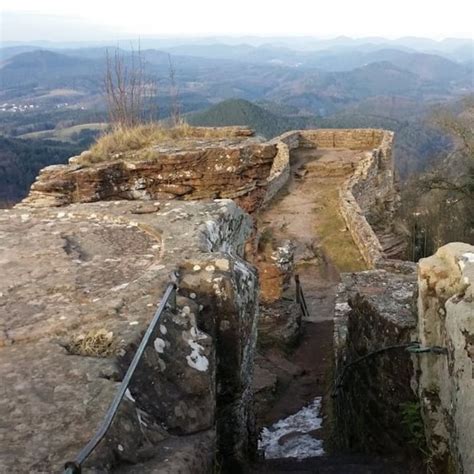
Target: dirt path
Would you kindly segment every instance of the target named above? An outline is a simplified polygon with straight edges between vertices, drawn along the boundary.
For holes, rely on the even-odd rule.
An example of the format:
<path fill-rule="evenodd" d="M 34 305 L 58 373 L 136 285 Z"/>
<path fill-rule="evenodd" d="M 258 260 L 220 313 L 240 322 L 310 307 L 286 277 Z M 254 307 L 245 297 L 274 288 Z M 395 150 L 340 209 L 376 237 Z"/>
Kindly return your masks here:
<path fill-rule="evenodd" d="M 338 210 L 338 190 L 353 170 L 355 161 L 359 159 L 359 151 L 333 150 L 298 150 L 296 155 L 292 157 L 292 178 L 277 200 L 259 216 L 259 230 L 270 229 L 270 234 L 277 239 L 291 239 L 296 245 L 295 262 L 311 317 L 303 323 L 303 332 L 300 343 L 292 353 L 286 355 L 281 349 L 273 348 L 258 357 L 264 362 L 272 365 L 279 380 L 279 385 L 277 397 L 262 419 L 264 425 L 271 428 L 264 434 L 277 440 L 276 459 L 268 459 L 255 464 L 249 472 L 292 472 L 309 473 L 316 472 L 332 474 L 420 473 L 425 471 L 417 464 L 405 459 L 385 459 L 367 455 L 356 455 L 344 456 L 339 453 L 331 454 L 328 441 L 331 430 L 331 421 L 329 397 L 333 376 L 333 316 L 336 290 L 340 272 L 360 271 L 365 270 L 366 266 Z M 312 446 L 308 441 L 308 435 L 319 451 L 306 451 L 308 457 L 298 462 L 293 458 L 283 458 L 296 446 Z M 318 422 L 305 432 L 305 420 L 301 424 L 297 421 L 308 405 Z M 280 438 L 281 424 L 272 425 L 281 419 L 286 430 Z M 318 411 L 322 402 L 322 413 Z"/>
<path fill-rule="evenodd" d="M 286 188 L 275 202 L 260 215 L 258 224 L 260 229 L 271 228 L 271 235 L 277 239 L 290 239 L 296 244 L 295 261 L 311 318 L 304 322 L 301 343 L 286 359 L 293 367 L 293 372 L 299 374 L 288 380 L 265 417 L 266 426 L 297 412 L 318 396 L 323 396 L 323 402 L 330 386 L 333 357 L 333 317 L 335 292 L 339 277 L 339 272 L 364 270 L 366 266 L 346 227 L 342 217 L 338 212 L 338 190 L 351 172 L 358 157 L 358 151 L 332 150 L 299 150 L 292 157 L 292 176 Z M 323 428 L 310 435 L 324 441 L 328 430 L 323 421 Z M 276 358 L 275 354 L 269 354 L 269 358 Z"/>
<path fill-rule="evenodd" d="M 338 210 L 338 191 L 353 169 L 354 164 L 359 158 L 359 152 L 347 150 L 297 150 L 292 159 L 292 176 L 286 188 L 277 200 L 259 216 L 259 229 L 269 227 L 273 236 L 279 239 L 291 239 L 296 245 L 296 270 L 300 277 L 311 315 L 311 321 L 316 322 L 332 319 L 334 291 L 335 285 L 339 279 L 339 272 L 365 270 L 366 266 Z M 304 176 L 300 178 L 294 176 L 295 172 Z"/>

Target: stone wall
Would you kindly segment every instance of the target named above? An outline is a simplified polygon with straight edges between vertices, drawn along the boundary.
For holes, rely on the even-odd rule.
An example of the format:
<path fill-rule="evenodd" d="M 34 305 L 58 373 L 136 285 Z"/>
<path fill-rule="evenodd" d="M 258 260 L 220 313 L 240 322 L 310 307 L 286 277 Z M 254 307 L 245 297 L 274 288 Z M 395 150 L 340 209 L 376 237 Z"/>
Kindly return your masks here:
<path fill-rule="evenodd" d="M 339 288 L 335 312 L 335 356 L 337 365 L 335 395 L 336 426 L 335 433 L 341 446 L 351 449 L 385 452 L 405 450 L 413 444 L 426 453 L 430 471 L 442 474 L 455 472 L 463 474 L 474 471 L 474 340 L 474 296 L 472 283 L 474 279 L 474 246 L 462 243 L 452 243 L 440 248 L 434 256 L 420 260 L 418 267 L 418 281 L 416 285 L 413 272 L 414 265 L 407 262 L 385 261 L 382 269 L 345 275 Z M 416 443 L 406 423 L 402 423 L 403 409 L 409 406 L 413 417 L 415 408 L 420 405 L 424 431 L 418 426 Z M 420 348 L 410 356 L 403 348 L 393 347 L 380 353 L 368 354 L 384 347 L 412 344 L 415 340 Z"/>
<path fill-rule="evenodd" d="M 397 194 L 394 187 L 393 164 L 391 150 L 393 137 L 393 133 L 384 131 L 379 146 L 373 150 L 365 153 L 364 159 L 360 160 L 355 171 L 340 191 L 341 206 L 340 211 L 362 256 L 370 268 L 374 268 L 381 264 L 384 258 L 382 246 L 373 228 L 374 224 L 381 221 L 389 224 L 392 220 Z"/>
<path fill-rule="evenodd" d="M 266 194 L 263 204 L 266 204 L 273 199 L 276 195 L 285 185 L 289 179 L 291 171 L 290 162 L 290 158 L 291 150 L 299 147 L 300 132 L 291 131 L 277 137 L 270 142 L 276 145 L 278 151 L 269 174 Z"/>
<path fill-rule="evenodd" d="M 345 148 L 355 150 L 365 150 L 380 147 L 385 131 L 377 129 L 317 129 L 315 130 L 304 130 L 300 131 L 300 146 L 311 148 L 317 147 L 322 148 Z"/>
<path fill-rule="evenodd" d="M 417 336 L 423 346 L 427 347 L 438 346 L 447 352 L 444 354 L 422 353 L 417 359 L 417 390 L 422 404 L 428 443 L 434 459 L 433 465 L 441 472 L 474 473 L 474 289 L 474 247 L 467 244 L 451 243 L 439 249 L 434 256 L 419 261 L 418 279 L 419 284 Z"/>
<path fill-rule="evenodd" d="M 334 436 L 339 447 L 350 450 L 382 453 L 399 452 L 409 445 L 409 434 L 402 422 L 403 403 L 415 403 L 416 398 L 411 388 L 413 369 L 410 354 L 401 346 L 410 343 L 416 321 L 414 303 L 415 299 L 416 279 L 413 265 L 398 273 L 391 273 L 384 270 L 375 270 L 343 275 L 338 290 L 335 312 L 335 357 L 336 363 L 334 396 L 335 421 Z M 376 352 L 389 346 L 389 350 Z"/>
<path fill-rule="evenodd" d="M 350 177 L 340 190 L 340 211 L 353 238 L 368 266 L 373 269 L 384 260 L 383 249 L 372 226 L 381 223 L 385 225 L 391 222 L 398 197 L 395 189 L 392 154 L 393 132 L 374 129 L 322 129 L 287 132 L 269 143 L 276 144 L 278 151 L 271 169 L 266 193 L 263 204 L 268 203 L 285 185 L 290 177 L 291 167 L 291 151 L 298 148 L 344 148 L 361 151 L 366 150 Z"/>
<path fill-rule="evenodd" d="M 379 240 L 372 227 L 369 223 L 366 216 L 353 192 L 355 186 L 360 189 L 359 181 L 364 179 L 364 171 L 368 169 L 373 169 L 374 157 L 369 151 L 363 160 L 361 161 L 355 173 L 344 185 L 339 191 L 340 201 L 340 212 L 351 234 L 353 239 L 369 268 L 376 268 L 379 263 L 383 260 L 383 250 Z M 368 188 L 367 192 L 371 192 Z"/>

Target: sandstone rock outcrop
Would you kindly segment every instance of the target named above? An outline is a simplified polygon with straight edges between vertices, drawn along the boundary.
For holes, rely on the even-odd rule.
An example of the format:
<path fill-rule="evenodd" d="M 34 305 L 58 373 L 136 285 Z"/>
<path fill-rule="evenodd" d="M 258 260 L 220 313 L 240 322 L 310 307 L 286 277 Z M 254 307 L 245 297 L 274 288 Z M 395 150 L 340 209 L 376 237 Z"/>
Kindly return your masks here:
<path fill-rule="evenodd" d="M 256 341 L 258 284 L 254 269 L 242 259 L 245 243 L 252 231 L 251 219 L 230 200 L 206 203 L 134 202 L 121 201 L 71 205 L 60 208 L 26 208 L 2 211 L 0 215 L 0 265 L 2 276 L 0 283 L 0 373 L 1 379 L 0 410 L 1 472 L 57 472 L 66 460 L 71 459 L 92 435 L 112 398 L 141 336 L 151 318 L 171 272 L 177 272 L 179 291 L 177 312 L 166 311 L 110 431 L 85 467 L 107 470 L 126 464 L 162 466 L 164 472 L 175 472 L 178 467 L 185 472 L 207 472 L 213 464 L 216 450 L 226 453 L 228 462 L 236 465 L 246 459 L 255 442 L 251 401 L 252 363 Z M 166 446 L 174 446 L 177 462 L 184 456 L 188 461 L 178 466 L 168 459 Z"/>
<path fill-rule="evenodd" d="M 437 346 L 446 352 L 438 355 L 428 354 L 419 355 L 418 364 L 417 390 L 422 406 L 429 446 L 432 451 L 434 459 L 433 466 L 441 472 L 445 469 L 454 468 L 457 473 L 468 473 L 474 471 L 474 291 L 474 246 L 461 243 L 451 243 L 438 250 L 434 256 L 419 261 L 418 280 L 419 284 L 417 336 L 424 347 Z"/>
<path fill-rule="evenodd" d="M 289 132 L 266 143 L 250 137 L 248 130 L 231 128 L 227 139 L 191 139 L 149 148 L 140 152 L 113 155 L 108 160 L 92 164 L 82 157 L 72 158 L 69 165 L 54 165 L 42 170 L 29 195 L 23 202 L 22 206 L 61 206 L 78 202 L 92 202 L 121 199 L 132 200 L 174 199 L 195 200 L 218 198 L 231 198 L 246 211 L 253 213 L 276 196 L 289 180 L 293 149 L 338 148 L 364 152 L 362 159 L 354 163 L 325 164 L 321 162 L 321 174 L 334 173 L 338 166 L 347 166 L 354 171 L 340 193 L 340 211 L 367 264 L 373 268 L 384 256 L 382 247 L 371 225 L 377 224 L 390 246 L 395 247 L 389 233 L 392 216 L 399 198 L 394 185 L 392 153 L 393 132 L 374 129 L 347 129 L 305 130 Z"/>
<path fill-rule="evenodd" d="M 73 159 L 69 165 L 58 165 L 50 166 L 42 170 L 37 180 L 32 186 L 30 194 L 22 203 L 28 206 L 61 206 L 78 202 L 92 202 L 122 199 L 129 200 L 177 199 L 192 200 L 222 198 L 232 198 L 243 208 L 249 212 L 255 211 L 262 204 L 266 190 L 266 181 L 278 149 L 274 144 L 262 143 L 246 136 L 232 139 L 208 140 L 190 140 L 178 145 L 156 146 L 132 156 L 115 155 L 105 162 L 94 163 Z"/>
<path fill-rule="evenodd" d="M 258 253 L 256 264 L 259 272 L 260 280 L 260 297 L 261 301 L 268 304 L 281 299 L 284 292 L 289 286 L 293 275 L 294 267 L 294 244 L 289 240 L 276 243 L 269 242 L 262 251 Z"/>

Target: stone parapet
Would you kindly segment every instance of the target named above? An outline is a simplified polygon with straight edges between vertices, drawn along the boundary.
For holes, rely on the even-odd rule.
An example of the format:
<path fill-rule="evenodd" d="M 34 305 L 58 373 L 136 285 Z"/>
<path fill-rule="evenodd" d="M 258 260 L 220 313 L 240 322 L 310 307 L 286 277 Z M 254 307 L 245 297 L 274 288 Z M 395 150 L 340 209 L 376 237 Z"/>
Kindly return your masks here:
<path fill-rule="evenodd" d="M 300 146 L 311 148 L 317 147 L 322 148 L 345 148 L 355 150 L 362 150 L 378 148 L 381 144 L 384 136 L 384 131 L 379 129 L 372 129 L 327 129 L 305 130 L 300 130 Z"/>
<path fill-rule="evenodd" d="M 289 180 L 291 171 L 290 158 L 291 150 L 295 149 L 299 147 L 299 141 L 300 133 L 296 131 L 288 132 L 276 138 L 269 143 L 275 144 L 278 150 L 272 165 L 267 181 L 267 188 L 265 197 L 263 203 L 264 205 L 271 201 Z"/>
<path fill-rule="evenodd" d="M 382 263 L 385 257 L 379 240 L 372 226 L 375 221 L 380 220 L 391 221 L 393 214 L 393 204 L 397 196 L 394 186 L 392 155 L 391 151 L 393 136 L 392 132 L 383 131 L 381 141 L 378 147 L 365 153 L 363 159 L 358 162 L 355 170 L 340 191 L 340 211 L 362 256 L 370 268 L 376 268 Z"/>

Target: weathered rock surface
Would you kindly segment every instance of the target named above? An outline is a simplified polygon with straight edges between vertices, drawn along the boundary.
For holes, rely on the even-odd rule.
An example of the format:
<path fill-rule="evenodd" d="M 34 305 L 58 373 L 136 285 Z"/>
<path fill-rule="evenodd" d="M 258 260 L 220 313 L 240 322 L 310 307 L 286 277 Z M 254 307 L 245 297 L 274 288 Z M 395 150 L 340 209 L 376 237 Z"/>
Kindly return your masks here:
<path fill-rule="evenodd" d="M 294 253 L 295 247 L 291 240 L 286 240 L 278 243 L 269 242 L 261 252 L 257 256 L 255 264 L 259 272 L 260 280 L 260 300 L 268 305 L 281 299 L 284 292 L 288 287 L 293 276 L 294 264 Z"/>
<path fill-rule="evenodd" d="M 205 473 L 212 472 L 215 460 L 213 457 L 215 442 L 215 434 L 211 431 L 188 436 L 178 437 L 171 437 L 167 439 L 154 448 L 153 458 L 147 461 L 134 465 L 121 467 L 114 471 L 118 474 L 186 474 Z"/>
<path fill-rule="evenodd" d="M 194 433 L 216 432 L 218 448 L 231 452 L 236 463 L 240 462 L 252 448 L 251 360 L 255 349 L 257 317 L 256 298 L 258 287 L 254 270 L 240 258 L 252 229 L 251 219 L 230 200 L 207 203 L 155 203 L 119 202 L 74 204 L 61 208 L 24 208 L 0 212 L 0 376 L 2 380 L 0 399 L 0 472 L 57 472 L 64 461 L 71 459 L 92 435 L 112 398 L 138 342 L 152 315 L 172 271 L 178 271 L 178 282 L 181 287 L 177 313 L 166 312 L 109 433 L 86 466 L 107 471 L 125 463 L 169 462 L 159 458 L 149 461 L 156 453 L 167 453 L 160 446 L 180 436 L 178 443 L 188 459 L 184 464 L 169 465 L 170 471 L 195 472 L 191 466 L 204 466 L 217 445 L 209 440 L 210 450 L 203 457 L 202 444 L 186 443 Z M 231 382 L 236 403 L 224 406 L 219 387 Z M 189 290 L 189 274 L 197 288 L 207 288 L 206 298 Z M 227 322 L 226 331 L 217 329 L 224 313 Z M 226 367 L 223 361 L 234 357 L 237 362 Z M 228 424 L 233 425 L 233 438 L 227 435 Z"/>
<path fill-rule="evenodd" d="M 451 243 L 438 250 L 434 256 L 420 260 L 418 274 L 419 287 L 418 306 L 419 317 L 417 331 L 417 336 L 424 347 L 438 346 L 445 349 L 447 353 L 438 355 L 430 353 L 421 355 L 417 358 L 417 380 L 418 392 L 422 405 L 428 443 L 433 456 L 433 469 L 443 473 L 449 468 L 461 473 L 474 472 L 474 288 L 474 246 L 462 243 Z"/>
<path fill-rule="evenodd" d="M 255 139 L 234 138 L 226 140 L 191 141 L 181 146 L 155 147 L 139 153 L 135 156 L 113 157 L 108 161 L 94 164 L 78 163 L 73 159 L 71 164 L 50 166 L 42 170 L 37 180 L 32 186 L 29 196 L 23 201 L 24 205 L 39 207 L 50 206 L 61 206 L 78 202 L 92 202 L 122 199 L 131 200 L 178 199 L 188 200 L 222 198 L 232 198 L 243 208 L 250 212 L 255 211 L 262 203 L 266 192 L 267 178 L 277 151 L 275 144 L 260 143 Z"/>
<path fill-rule="evenodd" d="M 287 299 L 275 302 L 272 304 L 262 304 L 260 308 L 259 327 L 259 345 L 262 347 L 276 345 L 283 348 L 291 348 L 296 344 L 301 333 L 302 317 L 302 312 L 295 300 L 295 296 L 293 295 Z"/>

